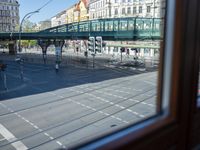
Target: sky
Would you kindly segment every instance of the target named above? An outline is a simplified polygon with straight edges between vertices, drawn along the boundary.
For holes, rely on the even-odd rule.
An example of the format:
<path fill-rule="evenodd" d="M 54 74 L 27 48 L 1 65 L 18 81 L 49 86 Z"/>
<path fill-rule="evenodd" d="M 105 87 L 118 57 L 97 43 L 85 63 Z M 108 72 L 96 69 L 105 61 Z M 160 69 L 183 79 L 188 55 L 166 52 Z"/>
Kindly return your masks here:
<path fill-rule="evenodd" d="M 39 13 L 36 13 L 29 18 L 30 21 L 36 23 L 40 22 L 38 21 L 43 21 L 49 19 L 54 16 L 58 13 L 70 7 L 74 4 L 78 2 L 78 0 L 51 0 L 51 2 L 45 6 L 45 7 L 41 9 Z M 40 8 L 50 0 L 18 0 L 18 1 L 20 5 L 19 9 L 20 13 L 20 20 L 28 13 L 36 10 Z"/>

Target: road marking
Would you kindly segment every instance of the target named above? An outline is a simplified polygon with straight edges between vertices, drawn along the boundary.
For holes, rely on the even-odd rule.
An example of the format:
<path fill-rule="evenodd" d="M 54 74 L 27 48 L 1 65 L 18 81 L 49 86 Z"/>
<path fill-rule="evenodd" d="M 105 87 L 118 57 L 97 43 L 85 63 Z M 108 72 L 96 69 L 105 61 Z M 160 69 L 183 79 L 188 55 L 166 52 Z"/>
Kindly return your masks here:
<path fill-rule="evenodd" d="M 62 143 L 58 141 L 55 142 L 60 145 L 61 147 L 62 145 Z"/>
<path fill-rule="evenodd" d="M 7 106 L 1 103 L 0 104 L 1 105 L 5 108 L 7 108 Z"/>
<path fill-rule="evenodd" d="M 101 111 L 98 112 L 103 114 L 103 112 Z"/>
<path fill-rule="evenodd" d="M 45 132 L 44 134 L 49 137 L 50 135 L 49 134 Z"/>
<path fill-rule="evenodd" d="M 130 122 L 126 121 L 123 120 L 124 123 L 128 123 Z"/>
<path fill-rule="evenodd" d="M 144 80 L 142 81 L 151 85 L 156 86 L 158 84 L 148 81 Z"/>
<path fill-rule="evenodd" d="M 18 139 L 10 132 L 1 124 L 0 125 L 0 131 L 1 135 L 5 137 L 5 139 L 9 141 L 10 142 L 12 142 Z M 10 144 L 17 150 L 27 150 L 28 148 L 20 141 L 18 141 Z"/>
<path fill-rule="evenodd" d="M 125 109 L 125 107 L 119 105 L 119 106 L 121 109 Z"/>
<path fill-rule="evenodd" d="M 109 116 L 111 114 L 105 113 L 103 113 L 107 116 Z"/>
<path fill-rule="evenodd" d="M 39 127 L 35 125 L 33 127 L 37 129 L 39 129 Z"/>
<path fill-rule="evenodd" d="M 41 133 L 43 130 L 39 128 L 40 129 L 38 129 Z"/>
<path fill-rule="evenodd" d="M 126 109 L 127 111 L 132 112 L 132 110 L 128 109 Z"/>
<path fill-rule="evenodd" d="M 7 139 L 4 138 L 2 139 L 0 139 L 0 143 L 1 142 L 5 140 Z"/>
<path fill-rule="evenodd" d="M 32 122 L 28 123 L 32 126 L 34 126 L 34 124 Z"/>
<path fill-rule="evenodd" d="M 18 150 L 24 150 L 29 149 L 24 145 L 23 147 L 23 143 L 19 141 L 12 143 L 12 145 Z M 13 113 L 23 120 L 28 123 L 36 129 L 40 131 L 40 132 L 44 131 L 41 129 L 36 125 L 28 120 L 17 113 Z M 13 136 L 12 136 L 11 132 L 10 134 L 8 134 L 9 132 L 8 130 L 7 133 L 12 140 L 13 141 L 17 140 L 18 139 Z M 45 132 L 46 133 L 42 133 L 51 139 L 51 140 L 55 139 L 47 133 Z M 60 143 L 59 146 L 61 144 L 62 147 L 62 143 L 58 141 L 57 144 L 58 142 Z M 1 130 L 2 130 L 0 125 L 0 132 L 1 134 Z M 11 141 L 10 141 L 7 139 L 10 143 Z"/>

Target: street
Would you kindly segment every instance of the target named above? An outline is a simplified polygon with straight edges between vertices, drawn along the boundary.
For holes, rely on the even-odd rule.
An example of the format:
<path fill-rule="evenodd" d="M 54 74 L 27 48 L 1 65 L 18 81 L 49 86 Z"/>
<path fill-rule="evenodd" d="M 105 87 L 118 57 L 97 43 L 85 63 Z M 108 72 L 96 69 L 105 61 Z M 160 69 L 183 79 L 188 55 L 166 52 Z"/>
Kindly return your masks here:
<path fill-rule="evenodd" d="M 20 81 L 20 75 L 19 64 L 12 61 L 6 61 L 7 67 L 6 73 L 8 91 L 2 89 L 0 92 L 0 149 L 48 149 L 69 148 L 86 140 L 91 139 L 142 120 L 148 118 L 156 113 L 156 89 L 157 71 L 151 72 L 143 70 L 133 70 L 128 73 L 122 69 L 108 68 L 109 67 L 99 68 L 90 68 L 67 65 L 61 67 L 58 73 L 55 72 L 54 65 L 48 64 L 46 65 L 42 64 L 24 63 L 24 81 Z"/>

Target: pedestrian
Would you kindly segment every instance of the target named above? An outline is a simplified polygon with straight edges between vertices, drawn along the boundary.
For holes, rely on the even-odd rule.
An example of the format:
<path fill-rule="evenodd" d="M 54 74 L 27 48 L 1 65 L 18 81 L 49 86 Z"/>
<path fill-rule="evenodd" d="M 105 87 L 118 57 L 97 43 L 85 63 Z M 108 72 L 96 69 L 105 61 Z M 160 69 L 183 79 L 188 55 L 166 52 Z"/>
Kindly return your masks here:
<path fill-rule="evenodd" d="M 56 63 L 55 68 L 56 72 L 58 72 L 59 67 L 58 63 Z"/>

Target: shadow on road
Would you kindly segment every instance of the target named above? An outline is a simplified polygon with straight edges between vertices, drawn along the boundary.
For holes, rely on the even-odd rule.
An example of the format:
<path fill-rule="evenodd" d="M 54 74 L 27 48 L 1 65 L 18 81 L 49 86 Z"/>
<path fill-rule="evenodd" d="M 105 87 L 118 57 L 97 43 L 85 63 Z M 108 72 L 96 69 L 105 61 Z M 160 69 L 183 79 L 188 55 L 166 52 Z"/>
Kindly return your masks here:
<path fill-rule="evenodd" d="M 8 89 L 6 92 L 3 88 L 3 86 L 0 87 L 0 100 L 8 100 L 14 98 L 18 98 L 38 94 L 55 91 L 60 89 L 83 85 L 88 84 L 88 86 L 93 86 L 92 83 L 98 83 L 109 80 L 114 79 L 130 76 L 143 73 L 148 72 L 147 70 L 142 70 L 132 69 L 125 67 L 125 68 L 117 66 L 111 67 L 104 65 L 102 68 L 101 61 L 97 63 L 95 68 L 89 67 L 84 63 L 78 62 L 75 64 L 63 63 L 58 72 L 56 72 L 54 64 L 49 64 L 43 65 L 45 64 L 25 62 L 23 67 L 24 75 L 24 81 L 21 81 L 20 76 L 20 68 L 19 64 L 14 61 L 14 56 L 12 59 L 10 56 L 9 60 L 4 60 L 8 67 L 6 71 L 7 79 L 7 85 Z M 1 77 L 0 82 L 2 86 L 3 81 Z M 156 71 L 153 69 L 149 71 Z"/>

